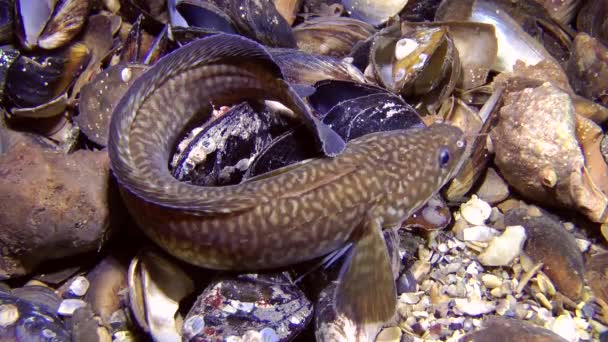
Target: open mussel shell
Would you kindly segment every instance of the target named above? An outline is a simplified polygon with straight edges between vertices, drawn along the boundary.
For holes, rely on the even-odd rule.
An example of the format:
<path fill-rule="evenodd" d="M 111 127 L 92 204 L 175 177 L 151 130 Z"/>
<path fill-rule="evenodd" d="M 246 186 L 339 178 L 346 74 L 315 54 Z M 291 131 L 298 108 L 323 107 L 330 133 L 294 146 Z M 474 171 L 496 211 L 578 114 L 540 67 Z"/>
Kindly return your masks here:
<path fill-rule="evenodd" d="M 370 65 L 377 80 L 386 88 L 393 92 L 408 96 L 418 96 L 427 94 L 441 86 L 438 90 L 443 93 L 445 87 L 447 96 L 453 90 L 460 74 L 460 65 L 457 52 L 446 28 L 442 27 L 429 27 L 421 25 L 405 25 L 400 28 L 396 27 L 382 32 L 376 36 L 370 52 Z"/>
<path fill-rule="evenodd" d="M 182 331 L 183 341 L 221 341 L 230 340 L 229 337 L 243 339 L 243 341 L 290 341 L 302 331 L 312 318 L 313 306 L 302 291 L 295 285 L 287 272 L 270 274 L 245 274 L 214 281 L 209 285 L 197 299 L 185 318 Z"/>
<path fill-rule="evenodd" d="M 91 8 L 91 0 L 15 0 L 15 16 L 17 24 L 17 35 L 22 45 L 27 49 L 31 49 L 38 47 L 45 49 L 54 49 L 65 45 L 69 42 L 80 32 L 83 27 Z"/>
<path fill-rule="evenodd" d="M 171 341 L 180 340 L 179 331 L 181 327 L 181 320 L 178 316 L 179 302 L 194 290 L 194 285 L 191 279 L 176 265 L 160 254 L 149 250 L 143 250 L 131 262 L 128 272 L 129 300 L 132 313 L 140 327 L 157 341 Z"/>
<path fill-rule="evenodd" d="M 312 85 L 320 81 L 330 79 L 337 80 L 352 81 L 364 83 L 365 79 L 362 73 L 353 65 L 342 60 L 327 56 L 311 54 L 293 49 L 271 49 L 271 53 L 275 61 L 280 67 L 284 77 L 288 82 L 297 84 Z"/>
<path fill-rule="evenodd" d="M 27 55 L 21 55 L 9 68 L 6 75 L 5 96 L 12 106 L 21 107 L 35 107 L 50 101 L 65 92 L 74 81 L 89 60 L 89 51 L 87 47 L 79 42 L 64 49 Z"/>
<path fill-rule="evenodd" d="M 448 0 L 443 2 L 436 14 L 436 21 L 469 21 L 490 24 L 494 26 L 498 45 L 497 58 L 492 69 L 499 72 L 512 71 L 517 60 L 521 60 L 528 65 L 534 65 L 545 59 L 560 64 L 555 59 L 540 42 L 527 33 L 514 17 L 510 15 L 510 11 L 515 10 L 521 12 L 517 5 L 509 4 L 505 1 L 491 0 L 476 0 L 463 2 L 459 0 Z M 540 6 L 540 10 L 548 17 L 545 10 Z"/>
<path fill-rule="evenodd" d="M 200 0 L 176 0 L 176 10 L 188 26 L 195 27 L 212 32 L 223 32 L 236 34 L 236 30 L 233 22 L 229 15 L 223 11 L 212 2 Z M 183 26 L 184 23 L 172 21 L 172 24 L 178 26 Z"/>
<path fill-rule="evenodd" d="M 401 12 L 408 2 L 408 0 L 368 0 L 364 1 L 356 0 L 343 0 L 342 3 L 349 14 L 351 16 L 366 22 L 374 26 L 380 25 L 384 23 Z"/>
<path fill-rule="evenodd" d="M 190 136 L 181 142 L 171 164 L 173 168 L 172 174 L 179 180 L 198 185 L 221 185 L 238 183 L 256 156 L 272 141 L 273 137 L 285 131 L 284 123 L 276 116 L 271 114 L 267 109 L 257 110 L 247 103 L 242 103 L 233 107 L 201 128 L 195 129 Z"/>
<path fill-rule="evenodd" d="M 310 19 L 293 28 L 293 32 L 299 49 L 303 51 L 311 53 L 331 56 L 339 58 L 347 56 L 357 42 L 365 40 L 375 33 L 376 31 L 372 26 L 362 21 L 351 18 L 343 17 L 317 17 L 319 18 Z"/>

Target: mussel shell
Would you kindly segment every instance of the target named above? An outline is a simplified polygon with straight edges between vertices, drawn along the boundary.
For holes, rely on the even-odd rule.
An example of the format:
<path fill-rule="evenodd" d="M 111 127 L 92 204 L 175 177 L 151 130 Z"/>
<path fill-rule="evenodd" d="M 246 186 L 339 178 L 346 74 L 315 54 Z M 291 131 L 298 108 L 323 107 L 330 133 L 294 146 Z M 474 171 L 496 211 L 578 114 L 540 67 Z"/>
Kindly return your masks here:
<path fill-rule="evenodd" d="M 197 299 L 184 320 L 182 335 L 184 341 L 219 340 L 224 340 L 230 336 L 242 337 L 246 334 L 262 335 L 263 341 L 290 341 L 303 330 L 312 318 L 313 306 L 302 291 L 297 287 L 286 273 L 276 274 L 250 274 L 240 275 L 212 282 Z"/>
<path fill-rule="evenodd" d="M 473 1 L 451 0 L 445 0 L 436 12 L 436 21 L 470 21 L 490 24 L 494 25 L 498 44 L 497 60 L 492 69 L 499 72 L 512 71 L 516 61 L 521 60 L 530 65 L 536 64 L 544 59 L 548 59 L 557 64 L 557 60 L 547 50 L 542 43 L 533 37 L 528 31 L 535 35 L 541 35 L 544 29 L 560 30 L 542 6 L 531 1 L 523 1 L 513 2 L 506 0 L 477 0 Z M 540 23 L 552 23 L 541 27 Z M 553 39 L 561 40 L 557 37 Z"/>
<path fill-rule="evenodd" d="M 386 22 L 390 18 L 400 13 L 408 2 L 408 0 L 368 0 L 364 1 L 356 0 L 343 0 L 342 3 L 349 14 L 353 17 L 366 22 L 374 26 L 380 25 Z"/>
<path fill-rule="evenodd" d="M 295 48 L 297 45 L 291 27 L 276 9 L 271 0 L 230 0 L 230 14 L 238 29 L 250 37 L 270 47 L 276 47 Z"/>
<path fill-rule="evenodd" d="M 106 146 L 110 120 L 114 108 L 129 87 L 146 69 L 144 65 L 120 63 L 106 69 L 101 73 L 97 75 L 88 83 L 82 87 L 79 104 L 79 114 L 73 118 L 87 138 L 101 146 Z"/>
<path fill-rule="evenodd" d="M 7 72 L 5 89 L 7 98 L 12 104 L 18 107 L 35 107 L 53 99 L 63 92 L 69 87 L 85 66 L 89 59 L 89 49 L 81 43 L 76 43 L 66 49 L 34 54 L 29 56 L 21 55 L 9 68 Z"/>
<path fill-rule="evenodd" d="M 65 45 L 69 42 L 80 32 L 84 25 L 91 8 L 91 0 L 60 0 L 57 4 L 49 21 L 40 35 L 38 39 L 37 45 L 44 49 L 54 49 Z"/>
<path fill-rule="evenodd" d="M 50 312 L 56 312 L 61 304 L 62 299 L 56 294 L 54 290 L 50 288 L 45 286 L 35 285 L 27 285 L 22 287 L 13 289 L 10 294 L 18 298 L 27 301 L 35 305 L 37 305 L 45 309 Z"/>
<path fill-rule="evenodd" d="M 15 19 L 17 36 L 22 45 L 27 49 L 33 49 L 37 44 L 38 39 L 51 15 L 54 8 L 55 2 L 54 0 L 15 0 Z"/>
<path fill-rule="evenodd" d="M 172 164 L 173 168 L 172 173 L 176 179 L 198 185 L 222 185 L 238 183 L 249 167 L 255 156 L 272 141 L 273 137 L 283 132 L 285 128 L 280 120 L 265 110 L 255 110 L 247 103 L 242 103 L 233 107 L 226 113 L 209 123 L 197 132 L 192 139 L 183 141 L 180 150 L 174 157 Z"/>
<path fill-rule="evenodd" d="M 414 108 L 409 105 L 399 97 L 380 88 L 364 84 L 341 81 L 324 81 L 317 84 L 317 90 L 309 99 L 311 104 L 323 118 L 323 122 L 332 128 L 346 141 L 374 132 L 423 127 L 422 120 Z M 247 178 L 255 176 L 289 165 L 319 156 L 312 143 L 314 139 L 304 127 L 298 127 L 273 140 L 254 160 L 250 169 L 246 175 Z"/>
<path fill-rule="evenodd" d="M 387 91 L 379 87 L 368 84 L 358 83 L 347 81 L 329 80 L 318 82 L 315 86 L 316 92 L 307 98 L 312 107 L 318 112 L 320 116 L 325 116 L 334 106 L 343 101 L 373 94 L 384 93 Z"/>
<path fill-rule="evenodd" d="M 294 164 L 298 162 L 319 156 L 318 150 L 314 148 L 314 137 L 305 126 L 300 126 L 288 131 L 274 139 L 269 145 L 264 148 L 254 160 L 249 168 L 243 178 L 246 179 L 263 174 L 267 173 L 285 166 Z"/>
<path fill-rule="evenodd" d="M 275 61 L 280 67 L 284 77 L 288 82 L 299 84 L 312 85 L 320 81 L 328 79 L 339 80 L 352 81 L 364 83 L 365 81 L 362 73 L 354 66 L 342 60 L 327 56 L 311 54 L 293 49 L 271 49 L 270 51 Z"/>
<path fill-rule="evenodd" d="M 372 26 L 362 21 L 351 18 L 343 17 L 317 17 L 319 18 L 310 19 L 293 28 L 293 32 L 299 49 L 309 53 L 325 55 L 341 58 L 347 56 L 357 42 L 365 40 L 375 33 L 376 31 Z"/>
<path fill-rule="evenodd" d="M 373 132 L 412 128 L 417 127 L 425 127 L 422 121 L 415 109 L 406 103 L 399 97 L 389 93 L 380 93 L 359 97 L 341 102 L 332 108 L 325 116 L 322 120 L 326 123 L 333 129 L 346 141 L 354 139 Z"/>
<path fill-rule="evenodd" d="M 3 324 L 0 330 L 0 341 L 70 341 L 70 333 L 56 314 L 41 306 L 5 293 L 0 292 L 0 313 L 3 318 Z"/>
<path fill-rule="evenodd" d="M 13 41 L 13 32 L 14 10 L 13 12 L 14 5 L 12 0 L 2 0 L 0 3 L 0 44 L 7 44 Z"/>
<path fill-rule="evenodd" d="M 200 0 L 182 0 L 177 3 L 176 8 L 178 12 L 184 19 L 189 26 L 197 27 L 206 30 L 213 32 L 223 32 L 236 34 L 236 30 L 233 22 L 230 16 L 211 3 Z"/>

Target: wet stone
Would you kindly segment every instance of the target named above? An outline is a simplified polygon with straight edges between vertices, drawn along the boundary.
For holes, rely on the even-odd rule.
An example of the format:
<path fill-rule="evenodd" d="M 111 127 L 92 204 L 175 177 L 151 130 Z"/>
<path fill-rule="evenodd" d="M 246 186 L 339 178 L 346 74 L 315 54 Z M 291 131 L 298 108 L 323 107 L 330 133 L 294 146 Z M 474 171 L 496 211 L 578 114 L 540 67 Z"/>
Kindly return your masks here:
<path fill-rule="evenodd" d="M 523 225 L 526 229 L 527 239 L 523 250 L 536 263 L 544 263 L 543 271 L 553 282 L 559 291 L 572 299 L 576 299 L 580 297 L 583 286 L 583 279 L 584 269 L 583 258 L 575 239 L 557 219 L 544 212 L 533 217 L 527 209 L 514 209 L 505 213 L 505 225 Z"/>
<path fill-rule="evenodd" d="M 289 341 L 302 331 L 312 317 L 312 304 L 298 287 L 292 284 L 289 276 L 285 273 L 279 274 L 247 274 L 212 282 L 197 299 L 184 321 L 182 336 L 185 341 L 216 341 L 239 337 L 243 338 L 248 334 L 258 333 L 272 341 Z M 271 336 L 276 335 L 276 339 Z"/>

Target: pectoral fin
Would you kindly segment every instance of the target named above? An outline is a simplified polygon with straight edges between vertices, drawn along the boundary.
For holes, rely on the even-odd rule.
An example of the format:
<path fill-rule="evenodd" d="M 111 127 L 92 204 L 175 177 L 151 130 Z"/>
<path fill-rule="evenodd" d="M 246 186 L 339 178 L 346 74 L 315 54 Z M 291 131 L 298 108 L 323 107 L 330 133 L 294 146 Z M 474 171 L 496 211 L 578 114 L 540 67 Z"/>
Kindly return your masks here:
<path fill-rule="evenodd" d="M 343 313 L 359 326 L 368 324 L 388 321 L 394 317 L 396 306 L 396 292 L 390 258 L 384 241 L 380 224 L 376 219 L 369 218 L 359 226 L 361 230 L 353 242 L 352 248 L 347 257 L 340 273 L 338 288 L 336 292 L 336 308 L 338 312 Z"/>

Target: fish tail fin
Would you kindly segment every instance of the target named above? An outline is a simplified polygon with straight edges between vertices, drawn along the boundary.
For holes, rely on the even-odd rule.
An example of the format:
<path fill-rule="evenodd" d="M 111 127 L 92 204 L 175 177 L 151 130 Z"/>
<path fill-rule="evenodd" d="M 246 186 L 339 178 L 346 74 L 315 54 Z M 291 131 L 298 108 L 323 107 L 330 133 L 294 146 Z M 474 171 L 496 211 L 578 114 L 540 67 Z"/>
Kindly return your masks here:
<path fill-rule="evenodd" d="M 362 225 L 361 234 L 355 240 L 342 268 L 340 273 L 338 287 L 335 293 L 335 300 L 337 312 L 344 314 L 361 328 L 379 323 L 385 323 L 394 317 L 396 309 L 396 294 L 395 283 L 391 265 L 391 261 L 383 237 L 379 221 L 369 217 Z"/>

